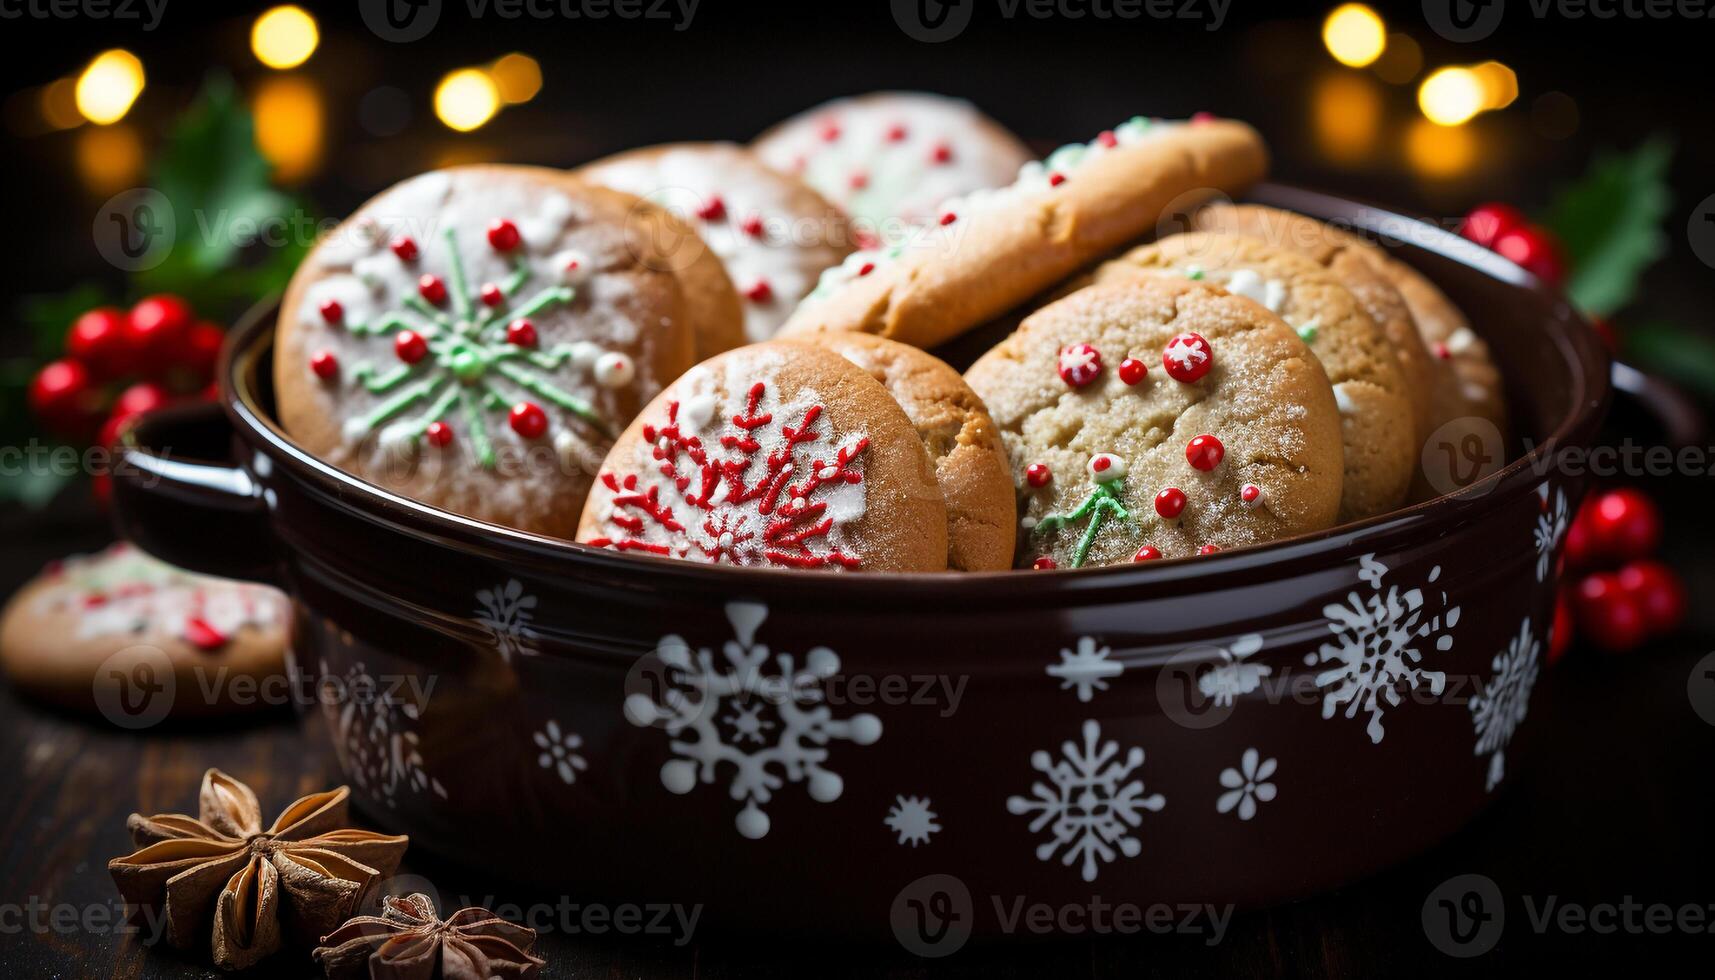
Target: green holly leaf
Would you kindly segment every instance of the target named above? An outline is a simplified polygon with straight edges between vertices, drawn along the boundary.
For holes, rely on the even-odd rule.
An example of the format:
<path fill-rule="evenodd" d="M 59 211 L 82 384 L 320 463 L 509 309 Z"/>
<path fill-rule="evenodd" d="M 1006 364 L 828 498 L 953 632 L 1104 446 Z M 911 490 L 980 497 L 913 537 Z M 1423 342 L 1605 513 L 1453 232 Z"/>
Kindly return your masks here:
<path fill-rule="evenodd" d="M 1628 360 L 1641 369 L 1661 375 L 1698 391 L 1707 398 L 1715 398 L 1715 341 L 1698 332 L 1679 328 L 1660 322 L 1628 325 L 1624 335 L 1624 352 Z"/>
<path fill-rule="evenodd" d="M 24 297 L 19 304 L 19 318 L 31 337 L 31 350 L 35 360 L 46 361 L 63 356 L 65 335 L 72 322 L 84 312 L 108 302 L 108 296 L 105 290 L 96 285 L 86 283 L 74 287 L 62 293 L 37 295 Z"/>
<path fill-rule="evenodd" d="M 1571 273 L 1566 290 L 1576 305 L 1592 315 L 1607 317 L 1633 300 L 1641 273 L 1665 252 L 1667 239 L 1662 226 L 1671 206 L 1671 191 L 1665 178 L 1674 151 L 1671 139 L 1656 135 L 1630 153 L 1601 153 L 1579 181 L 1559 192 L 1543 222 L 1556 236 L 1566 251 Z"/>

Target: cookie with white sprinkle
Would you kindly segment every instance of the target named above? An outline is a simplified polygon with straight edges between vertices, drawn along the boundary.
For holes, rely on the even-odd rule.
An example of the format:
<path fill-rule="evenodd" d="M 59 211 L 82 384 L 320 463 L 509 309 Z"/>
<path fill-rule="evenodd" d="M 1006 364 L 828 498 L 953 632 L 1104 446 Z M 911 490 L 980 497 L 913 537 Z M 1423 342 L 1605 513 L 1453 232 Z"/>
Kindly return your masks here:
<path fill-rule="evenodd" d="M 738 343 L 769 340 L 824 270 L 837 264 L 853 250 L 853 237 L 845 216 L 804 182 L 766 167 L 743 147 L 726 143 L 682 143 L 636 150 L 612 156 L 578 169 L 577 175 L 593 183 L 630 193 L 663 206 L 691 225 L 720 261 L 742 300 L 743 331 Z M 705 358 L 721 351 L 699 347 L 699 355 Z"/>
<path fill-rule="evenodd" d="M 693 335 L 679 282 L 656 243 L 649 216 L 667 212 L 625 194 L 573 180 L 558 171 L 520 167 L 470 167 L 427 173 L 395 186 L 363 206 L 313 251 L 296 273 L 280 310 L 274 374 L 281 422 L 295 441 L 335 465 L 388 489 L 459 514 L 530 531 L 568 537 L 606 446 L 662 387 L 694 363 Z"/>
<path fill-rule="evenodd" d="M 830 101 L 774 126 L 755 140 L 751 147 L 769 167 L 800 178 L 855 219 L 866 230 L 888 239 L 895 223 L 922 225 L 935 220 L 942 201 L 983 189 L 1003 186 L 1013 179 L 1019 167 L 1034 156 L 1019 139 L 965 101 L 927 93 L 881 92 Z"/>
<path fill-rule="evenodd" d="M 94 555 L 72 557 L 52 564 L 11 598 L 0 617 L 0 667 L 15 686 L 37 697 L 78 710 L 127 711 L 118 723 L 155 717 L 198 717 L 258 710 L 257 686 L 267 680 L 283 683 L 290 604 L 273 588 L 189 573 L 169 565 L 122 542 Z"/>
<path fill-rule="evenodd" d="M 1098 259 L 1155 231 L 1162 220 L 1186 205 L 1215 195 L 1240 193 L 1266 170 L 1266 152 L 1258 134 L 1244 123 L 1199 116 L 1186 124 L 1135 117 L 1090 141 L 1062 147 L 1042 161 L 1025 164 L 1013 185 L 945 203 L 938 219 L 903 242 L 858 252 L 827 274 L 782 329 L 785 335 L 816 331 L 864 331 L 928 349 L 1009 312 Z"/>
<path fill-rule="evenodd" d="M 1402 503 L 1417 465 L 1414 411 L 1402 370 L 1390 343 L 1354 297 L 1333 274 L 1307 256 L 1251 238 L 1217 233 L 1185 233 L 1140 247 L 1099 267 L 1091 278 L 1098 283 L 1118 281 L 1144 274 L 1178 275 L 1215 284 L 1265 306 L 1300 333 L 1327 373 L 1341 414 L 1345 465 L 1340 520 L 1358 520 L 1390 511 Z"/>
<path fill-rule="evenodd" d="M 1191 556 L 1261 543 L 1330 527 L 1338 514 L 1343 477 L 1340 417 L 1326 373 L 1295 330 L 1260 305 L 1207 284 L 1163 276 L 1142 276 L 1126 281 L 1088 287 L 1039 309 L 965 374 L 1001 429 L 1012 463 L 1021 516 L 1018 565 L 1040 568 L 1069 568 Z"/>
<path fill-rule="evenodd" d="M 1015 545 L 1016 509 L 1009 461 L 999 432 L 981 400 L 955 369 L 934 355 L 914 347 L 864 333 L 829 333 L 808 335 L 806 340 L 834 351 L 867 371 L 886 388 L 911 420 L 932 460 L 948 511 L 949 569 L 957 571 L 992 571 L 1011 568 Z"/>
<path fill-rule="evenodd" d="M 948 514 L 934 468 L 913 423 L 878 380 L 837 353 L 808 345 L 768 342 L 734 350 L 696 366 L 659 395 L 616 442 L 584 507 L 578 541 L 629 554 L 747 567 L 833 571 L 939 571 L 948 567 Z"/>

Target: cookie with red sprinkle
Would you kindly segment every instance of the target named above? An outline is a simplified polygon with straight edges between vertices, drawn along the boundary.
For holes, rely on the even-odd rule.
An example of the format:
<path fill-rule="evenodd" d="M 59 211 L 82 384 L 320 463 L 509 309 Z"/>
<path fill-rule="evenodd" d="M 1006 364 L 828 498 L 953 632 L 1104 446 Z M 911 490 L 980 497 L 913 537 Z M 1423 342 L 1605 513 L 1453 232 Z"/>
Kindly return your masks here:
<path fill-rule="evenodd" d="M 948 566 L 948 513 L 932 461 L 911 419 L 877 379 L 834 351 L 801 344 L 768 342 L 737 349 L 698 365 L 661 393 L 612 446 L 584 508 L 577 541 L 629 554 L 758 568 L 831 571 L 939 571 Z"/>
<path fill-rule="evenodd" d="M 630 193 L 665 207 L 693 227 L 721 263 L 741 299 L 742 330 L 734 342 L 715 350 L 700 345 L 699 355 L 706 357 L 740 343 L 769 340 L 802 298 L 809 293 L 824 270 L 837 264 L 854 249 L 854 237 L 845 216 L 802 180 L 766 167 L 745 148 L 727 143 L 679 143 L 636 150 L 608 157 L 578 169 L 577 175 L 593 183 Z"/>
<path fill-rule="evenodd" d="M 74 710 L 105 712 L 116 723 L 256 712 L 258 684 L 270 680 L 283 684 L 289 610 L 285 597 L 272 588 L 189 573 L 121 542 L 95 555 L 73 557 L 54 563 L 14 595 L 0 615 L 0 668 L 17 689 Z"/>
<path fill-rule="evenodd" d="M 927 93 L 882 92 L 830 101 L 772 127 L 751 145 L 766 165 L 802 180 L 867 228 L 885 239 L 899 230 L 891 225 L 927 225 L 941 220 L 944 200 L 1007 184 L 1032 154 L 1019 139 L 965 101 Z"/>
<path fill-rule="evenodd" d="M 308 256 L 289 286 L 279 317 L 274 376 L 281 422 L 294 440 L 329 462 L 382 487 L 465 516 L 569 538 L 595 469 L 611 441 L 662 387 L 695 363 L 693 328 L 671 250 L 683 242 L 668 211 L 626 194 L 578 181 L 558 171 L 519 167 L 468 167 L 427 173 L 393 187 L 359 209 Z"/>
<path fill-rule="evenodd" d="M 1019 562 L 1048 557 L 1061 569 L 1197 556 L 1209 544 L 1227 550 L 1329 527 L 1337 517 L 1343 481 L 1341 419 L 1326 372 L 1297 332 L 1267 308 L 1208 284 L 1164 276 L 1136 276 L 1082 289 L 1039 309 L 966 372 L 966 379 L 988 406 L 1009 452 L 1019 504 Z M 1083 385 L 1069 384 L 1058 369 L 1062 350 L 1086 344 L 1112 365 L 1136 358 L 1152 368 L 1132 383 L 1112 370 Z"/>

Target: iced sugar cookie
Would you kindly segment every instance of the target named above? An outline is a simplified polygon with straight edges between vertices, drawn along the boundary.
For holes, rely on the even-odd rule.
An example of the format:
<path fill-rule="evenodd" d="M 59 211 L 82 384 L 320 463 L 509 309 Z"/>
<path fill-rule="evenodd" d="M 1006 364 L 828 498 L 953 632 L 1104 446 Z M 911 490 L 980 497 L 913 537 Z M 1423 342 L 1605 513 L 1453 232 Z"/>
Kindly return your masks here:
<path fill-rule="evenodd" d="M 998 430 L 982 402 L 957 371 L 938 358 L 917 348 L 865 334 L 830 333 L 810 335 L 806 339 L 836 352 L 861 367 L 884 386 L 912 421 L 932 461 L 948 512 L 949 568 L 958 571 L 991 571 L 1011 568 L 1015 544 L 1016 510 L 1009 461 Z"/>
<path fill-rule="evenodd" d="M 909 418 L 881 384 L 858 366 L 831 351 L 800 344 L 764 343 L 729 352 L 697 366 L 659 395 L 612 447 L 584 509 L 577 540 L 605 549 L 715 564 L 841 571 L 944 571 L 948 560 L 947 512 L 931 461 Z"/>
<path fill-rule="evenodd" d="M 1097 268 L 1094 282 L 1114 282 L 1148 273 L 1169 274 L 1210 282 L 1264 305 L 1300 333 L 1329 376 L 1341 415 L 1345 466 L 1339 520 L 1361 519 L 1392 510 L 1402 502 L 1418 463 L 1414 411 L 1394 348 L 1352 295 L 1333 274 L 1306 256 L 1253 238 L 1215 233 L 1185 233 L 1138 248 Z"/>
<path fill-rule="evenodd" d="M 884 92 L 830 101 L 774 126 L 752 143 L 752 148 L 768 166 L 800 178 L 855 219 L 861 227 L 885 239 L 897 231 L 894 221 L 917 226 L 935 220 L 941 202 L 982 189 L 1006 185 L 1032 155 L 1022 142 L 965 101 L 925 93 Z"/>
<path fill-rule="evenodd" d="M 577 182 L 556 171 L 514 167 L 475 167 L 433 172 L 405 181 L 366 204 L 313 251 L 292 280 L 280 312 L 275 372 L 281 422 L 311 453 L 385 488 L 472 518 L 569 538 L 584 496 L 609 443 L 662 387 L 693 364 L 693 339 L 680 286 L 640 217 L 666 212 L 619 192 Z"/>
<path fill-rule="evenodd" d="M 1166 214 L 1215 194 L 1236 194 L 1264 174 L 1267 155 L 1256 132 L 1242 123 L 1200 117 L 1189 124 L 1135 118 L 1085 144 L 1072 144 L 1022 168 L 1018 179 L 1006 188 L 947 202 L 933 224 L 900 245 L 857 252 L 826 274 L 788 322 L 783 332 L 848 331 L 872 333 L 927 349 L 1004 314 L 1069 277 L 1089 263 L 1154 231 Z"/>
<path fill-rule="evenodd" d="M 1337 518 L 1343 471 L 1339 414 L 1326 373 L 1294 330 L 1260 305 L 1205 284 L 1163 276 L 1092 286 L 1057 301 L 1028 316 L 1016 332 L 973 365 L 965 377 L 989 407 L 1009 451 L 1022 515 L 1018 564 L 1038 568 L 1070 568 L 1205 554 L 1326 528 Z"/>
<path fill-rule="evenodd" d="M 46 569 L 11 599 L 0 616 L 0 664 L 13 684 L 45 700 L 80 710 L 126 708 L 139 713 L 153 709 L 178 718 L 257 710 L 260 680 L 283 677 L 289 608 L 284 597 L 272 588 L 193 574 L 168 565 L 122 542 L 94 555 L 69 558 Z M 156 705 L 147 700 L 158 695 L 169 699 Z"/>
<path fill-rule="evenodd" d="M 684 143 L 626 152 L 585 166 L 576 173 L 584 179 L 654 201 L 691 224 L 721 262 L 742 301 L 743 341 L 768 340 L 826 269 L 838 264 L 852 249 L 852 233 L 844 216 L 804 182 L 766 167 L 744 148 L 726 143 Z M 720 351 L 699 349 L 704 358 Z"/>

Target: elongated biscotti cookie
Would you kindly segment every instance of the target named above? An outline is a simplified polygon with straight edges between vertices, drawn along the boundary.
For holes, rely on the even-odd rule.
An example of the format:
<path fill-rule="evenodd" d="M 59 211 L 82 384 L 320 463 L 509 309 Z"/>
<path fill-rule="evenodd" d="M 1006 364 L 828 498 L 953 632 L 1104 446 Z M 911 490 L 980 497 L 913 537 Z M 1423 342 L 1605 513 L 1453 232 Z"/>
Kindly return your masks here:
<path fill-rule="evenodd" d="M 1166 210 L 1178 210 L 1204 197 L 1241 192 L 1265 174 L 1267 153 L 1257 132 L 1241 122 L 1206 118 L 1183 124 L 1139 118 L 1101 134 L 1093 142 L 1062 147 L 1043 161 L 1026 164 L 1013 186 L 948 202 L 939 218 L 915 237 L 882 250 L 859 251 L 828 273 L 787 323 L 784 334 L 823 330 L 866 332 L 929 348 L 1006 312 L 1078 271 L 1083 265 L 1155 231 Z"/>

